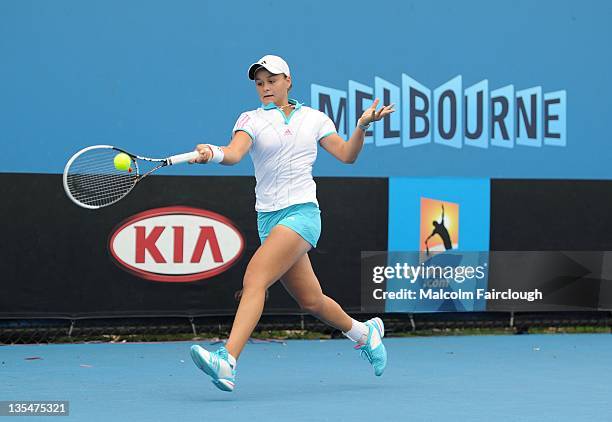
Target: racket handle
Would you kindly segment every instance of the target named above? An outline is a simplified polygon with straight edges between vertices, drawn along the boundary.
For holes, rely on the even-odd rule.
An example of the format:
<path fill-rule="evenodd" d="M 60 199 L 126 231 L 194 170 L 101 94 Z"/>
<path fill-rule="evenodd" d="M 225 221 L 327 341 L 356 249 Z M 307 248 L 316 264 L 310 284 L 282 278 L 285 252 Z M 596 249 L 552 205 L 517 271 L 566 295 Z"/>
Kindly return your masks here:
<path fill-rule="evenodd" d="M 184 163 L 197 158 L 200 154 L 196 151 L 192 151 L 187 153 L 175 155 L 172 156 L 167 159 L 169 164 L 170 165 L 174 165 Z"/>

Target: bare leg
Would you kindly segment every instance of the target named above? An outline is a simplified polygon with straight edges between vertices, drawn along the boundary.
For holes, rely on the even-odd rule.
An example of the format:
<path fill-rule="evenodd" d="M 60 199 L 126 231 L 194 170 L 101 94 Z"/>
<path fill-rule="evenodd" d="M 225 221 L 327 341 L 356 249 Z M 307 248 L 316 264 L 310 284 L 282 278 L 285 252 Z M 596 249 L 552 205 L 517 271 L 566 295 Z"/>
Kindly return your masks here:
<path fill-rule="evenodd" d="M 309 256 L 305 254 L 283 275 L 282 280 L 285 287 L 296 300 L 302 308 L 328 324 L 344 332 L 357 331 L 358 339 L 363 339 L 363 335 L 367 336 L 364 341 L 360 341 L 357 347 L 366 352 L 369 361 L 372 365 L 376 376 L 382 375 L 385 369 L 387 360 L 387 353 L 381 339 L 384 328 L 382 321 L 373 321 L 381 328 L 374 330 L 362 323 L 357 323 L 353 330 L 353 321 L 334 300 L 324 295 L 310 263 Z M 353 341 L 359 341 L 352 337 Z"/>
<path fill-rule="evenodd" d="M 265 242 L 258 249 L 247 266 L 243 281 L 243 288 L 242 295 L 226 348 L 231 355 L 238 358 L 261 316 L 264 306 L 266 290 L 291 268 L 298 259 L 306 254 L 312 246 L 295 232 L 287 227 L 278 225 L 273 228 Z"/>
<path fill-rule="evenodd" d="M 301 308 L 331 326 L 347 333 L 352 328 L 352 319 L 340 306 L 337 302 L 323 294 L 320 284 L 313 270 L 308 254 L 304 254 L 295 263 L 283 276 L 281 281 L 286 289 L 298 303 Z"/>

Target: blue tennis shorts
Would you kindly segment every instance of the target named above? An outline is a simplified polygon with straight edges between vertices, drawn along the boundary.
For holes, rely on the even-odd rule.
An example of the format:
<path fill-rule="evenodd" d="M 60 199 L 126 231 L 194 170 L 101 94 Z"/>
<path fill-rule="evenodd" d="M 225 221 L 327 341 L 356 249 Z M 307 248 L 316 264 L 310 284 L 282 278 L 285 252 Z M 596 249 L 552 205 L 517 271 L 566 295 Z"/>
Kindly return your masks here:
<path fill-rule="evenodd" d="M 276 225 L 282 225 L 288 227 L 297 233 L 315 248 L 320 235 L 321 227 L 320 210 L 316 203 L 311 203 L 297 204 L 276 211 L 266 212 L 257 212 L 257 219 L 259 236 L 262 244 Z"/>

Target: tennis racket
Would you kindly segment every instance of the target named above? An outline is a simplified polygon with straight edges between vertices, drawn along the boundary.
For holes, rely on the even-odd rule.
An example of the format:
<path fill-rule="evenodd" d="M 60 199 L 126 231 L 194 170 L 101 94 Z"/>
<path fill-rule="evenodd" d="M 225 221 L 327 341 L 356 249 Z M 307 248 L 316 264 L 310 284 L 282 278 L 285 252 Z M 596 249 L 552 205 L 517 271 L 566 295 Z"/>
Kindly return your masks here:
<path fill-rule="evenodd" d="M 88 209 L 98 209 L 115 203 L 126 196 L 135 186 L 140 181 L 162 167 L 188 162 L 198 156 L 197 151 L 176 155 L 161 159 L 149 158 L 135 155 L 116 147 L 107 145 L 96 145 L 84 148 L 73 155 L 66 164 L 63 174 L 63 183 L 66 194 L 75 204 Z M 121 153 L 127 154 L 131 160 L 129 169 L 124 170 L 116 169 L 114 161 L 115 157 Z M 141 174 L 140 167 L 147 163 L 153 167 Z"/>

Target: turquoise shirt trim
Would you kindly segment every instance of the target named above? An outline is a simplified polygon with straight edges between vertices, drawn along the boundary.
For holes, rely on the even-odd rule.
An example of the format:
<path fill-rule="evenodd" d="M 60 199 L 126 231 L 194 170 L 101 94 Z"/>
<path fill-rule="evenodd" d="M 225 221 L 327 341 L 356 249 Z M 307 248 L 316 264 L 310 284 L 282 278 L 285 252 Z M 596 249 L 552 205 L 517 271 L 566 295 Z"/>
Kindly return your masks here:
<path fill-rule="evenodd" d="M 338 133 L 335 131 L 329 131 L 331 132 L 327 133 L 320 137 L 318 141 L 320 142 L 321 140 L 330 135 L 333 134 Z"/>
<path fill-rule="evenodd" d="M 284 122 L 288 125 L 291 118 L 296 111 L 301 108 L 303 104 L 298 102 L 297 100 L 293 99 L 289 98 L 291 99 L 288 99 L 289 104 L 295 105 L 294 106 L 294 108 L 288 117 L 279 107 L 278 108 L 274 102 L 271 102 L 265 105 L 263 103 L 261 107 L 265 110 L 271 110 L 275 109 L 279 111 L 283 117 L 284 118 Z"/>

